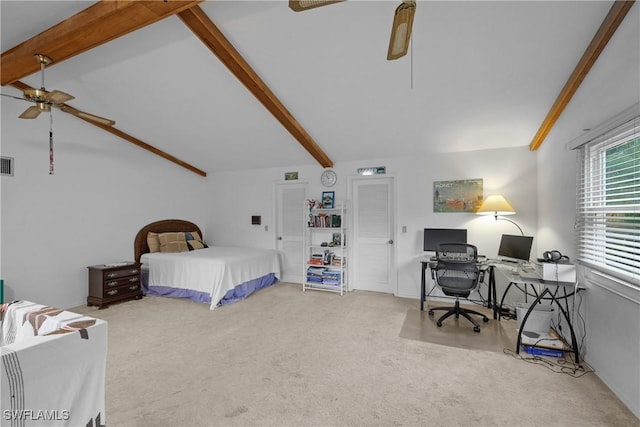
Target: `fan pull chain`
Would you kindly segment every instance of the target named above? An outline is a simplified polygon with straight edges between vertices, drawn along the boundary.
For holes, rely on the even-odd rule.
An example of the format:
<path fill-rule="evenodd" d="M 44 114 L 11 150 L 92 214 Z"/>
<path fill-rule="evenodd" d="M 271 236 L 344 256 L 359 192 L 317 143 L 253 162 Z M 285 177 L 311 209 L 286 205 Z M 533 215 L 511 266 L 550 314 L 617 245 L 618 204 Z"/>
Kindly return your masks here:
<path fill-rule="evenodd" d="M 49 174 L 52 175 L 54 174 L 54 159 L 53 138 L 53 115 L 51 111 L 50 113 L 50 121 L 49 142 Z"/>

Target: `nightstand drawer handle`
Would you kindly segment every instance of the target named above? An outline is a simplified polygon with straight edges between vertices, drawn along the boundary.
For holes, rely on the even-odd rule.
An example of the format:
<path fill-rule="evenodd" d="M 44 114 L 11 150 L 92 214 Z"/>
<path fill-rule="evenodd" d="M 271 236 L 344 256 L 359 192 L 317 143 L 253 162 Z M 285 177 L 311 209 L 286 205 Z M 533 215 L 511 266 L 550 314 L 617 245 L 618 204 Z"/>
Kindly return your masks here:
<path fill-rule="evenodd" d="M 130 286 L 129 289 L 132 290 L 137 290 L 138 288 L 138 286 L 136 285 L 132 285 L 134 286 Z"/>
<path fill-rule="evenodd" d="M 107 277 L 112 278 L 112 277 L 116 277 L 117 275 L 117 273 L 111 273 L 107 274 Z"/>
<path fill-rule="evenodd" d="M 140 271 L 137 269 L 132 269 L 134 270 L 130 270 L 130 274 L 136 274 Z"/>
<path fill-rule="evenodd" d="M 107 294 L 112 295 L 112 296 L 117 294 L 118 292 L 118 290 L 116 289 L 114 289 L 109 291 L 108 290 Z"/>
<path fill-rule="evenodd" d="M 110 281 L 112 282 L 108 282 L 107 285 L 108 286 L 115 286 L 119 283 L 116 281 Z"/>
<path fill-rule="evenodd" d="M 137 277 L 133 277 L 128 280 L 131 282 L 138 282 L 139 278 Z"/>

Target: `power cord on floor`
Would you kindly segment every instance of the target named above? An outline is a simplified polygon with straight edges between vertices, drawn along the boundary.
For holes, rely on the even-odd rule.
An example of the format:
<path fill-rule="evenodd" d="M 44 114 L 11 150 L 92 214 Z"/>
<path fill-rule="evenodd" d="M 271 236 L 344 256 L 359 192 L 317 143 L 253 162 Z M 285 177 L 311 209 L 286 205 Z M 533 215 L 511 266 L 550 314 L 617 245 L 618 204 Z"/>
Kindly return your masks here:
<path fill-rule="evenodd" d="M 529 363 L 540 365 L 545 367 L 553 372 L 570 376 L 574 378 L 579 378 L 587 374 L 596 372 L 585 363 L 576 363 L 571 359 L 567 359 L 566 357 L 556 358 L 533 355 L 528 354 L 525 356 L 509 349 L 505 348 L 502 351 L 506 354 Z"/>

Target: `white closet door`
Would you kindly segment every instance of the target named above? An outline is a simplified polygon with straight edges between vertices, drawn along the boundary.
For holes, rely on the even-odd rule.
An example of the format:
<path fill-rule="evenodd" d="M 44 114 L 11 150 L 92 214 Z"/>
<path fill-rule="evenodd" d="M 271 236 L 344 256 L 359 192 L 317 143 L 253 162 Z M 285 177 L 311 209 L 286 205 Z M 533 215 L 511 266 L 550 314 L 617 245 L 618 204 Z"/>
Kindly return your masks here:
<path fill-rule="evenodd" d="M 390 293 L 396 293 L 396 276 L 394 234 L 395 226 L 393 196 L 393 177 L 384 177 L 382 178 L 354 178 L 352 182 L 352 191 L 354 203 L 353 232 L 354 240 L 353 255 L 355 259 L 353 289 Z"/>
<path fill-rule="evenodd" d="M 297 183 L 295 184 L 276 184 L 276 215 L 277 219 L 276 224 L 277 228 L 276 233 L 276 247 L 280 251 L 282 274 L 281 281 L 296 283 L 302 283 L 303 261 L 303 238 L 304 202 L 307 197 L 308 189 L 308 183 Z"/>

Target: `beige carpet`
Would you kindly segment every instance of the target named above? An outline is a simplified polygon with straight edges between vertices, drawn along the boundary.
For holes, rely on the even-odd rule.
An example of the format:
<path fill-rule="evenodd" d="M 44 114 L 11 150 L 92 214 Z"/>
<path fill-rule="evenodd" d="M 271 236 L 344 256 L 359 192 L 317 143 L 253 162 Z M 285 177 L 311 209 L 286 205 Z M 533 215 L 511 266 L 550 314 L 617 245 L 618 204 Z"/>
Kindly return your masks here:
<path fill-rule="evenodd" d="M 435 311 L 433 316 L 428 315 L 429 308 L 434 307 L 453 306 L 453 301 L 446 303 L 439 303 L 429 302 L 425 303 L 424 311 L 420 311 L 418 307 L 408 309 L 399 337 L 408 339 L 461 348 L 496 352 L 503 353 L 504 349 L 515 350 L 516 334 L 516 321 L 500 321 L 492 320 L 492 310 L 476 305 L 461 305 L 465 307 L 484 313 L 490 320 L 486 323 L 482 322 L 482 317 L 471 315 L 479 321 L 481 329 L 479 333 L 473 331 L 473 325 L 466 319 L 462 317 L 456 319 L 454 315 L 445 320 L 440 328 L 436 324 L 436 320 L 443 315 L 444 311 Z"/>
<path fill-rule="evenodd" d="M 80 306 L 72 310 L 106 319 L 109 327 L 106 390 L 106 422 L 109 427 L 132 426 L 436 426 L 638 426 L 638 421 L 592 372 L 576 379 L 506 354 L 452 347 L 400 337 L 403 326 L 419 301 L 382 294 L 354 291 L 343 296 L 315 291 L 302 292 L 299 285 L 279 284 L 256 293 L 242 302 L 210 311 L 206 305 L 154 296 L 114 305 L 105 310 Z"/>

